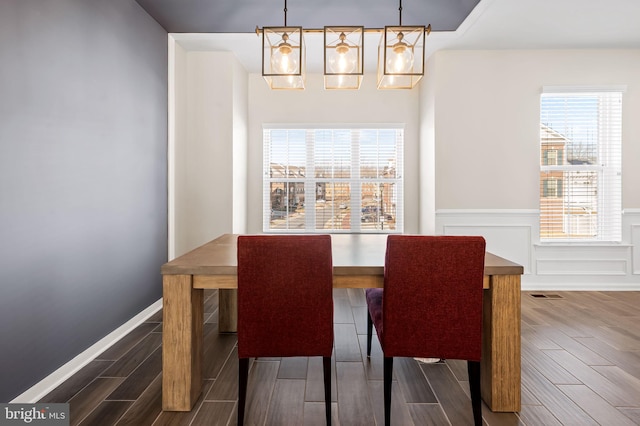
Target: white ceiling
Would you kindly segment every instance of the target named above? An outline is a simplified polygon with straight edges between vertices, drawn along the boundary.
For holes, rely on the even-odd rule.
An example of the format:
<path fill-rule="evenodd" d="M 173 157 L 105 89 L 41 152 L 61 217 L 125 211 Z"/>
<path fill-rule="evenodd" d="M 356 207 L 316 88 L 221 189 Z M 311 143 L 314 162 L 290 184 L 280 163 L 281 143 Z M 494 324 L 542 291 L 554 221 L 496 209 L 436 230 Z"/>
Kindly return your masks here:
<path fill-rule="evenodd" d="M 455 31 L 434 31 L 427 38 L 427 56 L 441 49 L 640 49 L 640 0 L 482 0 Z M 261 73 L 261 38 L 254 33 L 222 34 L 203 33 L 195 34 L 172 34 L 180 45 L 189 50 L 232 51 L 249 72 Z M 307 73 L 322 73 L 323 44 L 322 33 L 305 34 L 307 58 Z M 365 72 L 375 72 L 377 60 L 377 47 L 380 35 L 373 33 L 365 33 Z"/>

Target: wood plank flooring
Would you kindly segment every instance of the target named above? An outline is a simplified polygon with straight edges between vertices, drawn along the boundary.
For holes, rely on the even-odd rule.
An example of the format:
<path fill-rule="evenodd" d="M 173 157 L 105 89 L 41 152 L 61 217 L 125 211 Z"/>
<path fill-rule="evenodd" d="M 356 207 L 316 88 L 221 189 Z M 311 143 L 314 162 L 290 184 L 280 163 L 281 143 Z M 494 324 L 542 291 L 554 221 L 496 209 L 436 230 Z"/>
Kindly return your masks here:
<path fill-rule="evenodd" d="M 640 292 L 522 292 L 522 411 L 518 413 L 494 413 L 483 406 L 484 423 L 488 425 L 640 425 Z M 237 400 L 237 356 L 235 335 L 217 333 L 217 294 L 215 290 L 205 290 L 204 371 L 205 382 L 202 395 L 192 411 L 187 413 L 161 412 L 161 312 L 155 315 L 54 390 L 39 402 L 70 402 L 71 425 L 155 425 L 235 425 Z M 366 303 L 361 289 L 339 289 L 334 291 L 335 309 L 335 348 L 333 356 L 332 411 L 334 425 L 381 425 L 383 420 L 382 353 L 375 337 L 371 360 L 366 360 Z M 324 425 L 324 405 L 321 358 L 268 358 L 251 362 L 246 419 L 247 425 Z M 395 359 L 392 412 L 393 425 L 473 425 L 465 362 L 452 360 L 426 365 L 412 359 Z"/>

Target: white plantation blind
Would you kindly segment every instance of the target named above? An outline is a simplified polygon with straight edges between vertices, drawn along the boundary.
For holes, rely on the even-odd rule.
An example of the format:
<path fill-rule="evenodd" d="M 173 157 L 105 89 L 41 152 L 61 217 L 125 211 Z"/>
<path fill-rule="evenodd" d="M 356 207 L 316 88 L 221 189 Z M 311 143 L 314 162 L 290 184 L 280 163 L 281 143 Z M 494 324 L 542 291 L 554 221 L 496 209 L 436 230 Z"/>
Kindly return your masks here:
<path fill-rule="evenodd" d="M 321 232 L 325 233 L 356 232 L 391 233 L 403 231 L 403 151 L 404 132 L 401 126 L 386 126 L 379 128 L 346 127 L 342 128 L 289 128 L 279 127 L 263 127 L 263 232 Z"/>
<path fill-rule="evenodd" d="M 621 242 L 622 203 L 621 198 L 622 90 L 592 91 L 585 89 L 576 92 L 562 91 L 554 88 L 541 95 L 540 123 L 540 241 L 590 241 Z"/>

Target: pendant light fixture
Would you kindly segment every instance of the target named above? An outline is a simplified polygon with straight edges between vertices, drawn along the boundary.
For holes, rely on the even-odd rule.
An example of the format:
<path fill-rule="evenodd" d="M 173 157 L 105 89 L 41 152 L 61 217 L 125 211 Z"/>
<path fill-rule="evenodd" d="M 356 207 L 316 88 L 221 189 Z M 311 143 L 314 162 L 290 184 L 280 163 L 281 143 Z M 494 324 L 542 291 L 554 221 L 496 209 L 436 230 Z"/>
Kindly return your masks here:
<path fill-rule="evenodd" d="M 360 26 L 354 26 L 332 27 L 324 26 L 324 83 L 325 89 L 359 89 L 362 80 L 363 72 L 363 55 L 364 27 Z"/>
<path fill-rule="evenodd" d="M 425 50 L 425 33 L 430 34 L 431 26 L 402 26 L 402 0 L 399 0 L 399 26 L 385 26 L 384 33 L 379 45 L 378 58 L 378 89 L 411 89 L 417 84 L 424 74 Z"/>
<path fill-rule="evenodd" d="M 305 51 L 303 31 L 302 27 L 287 27 L 287 1 L 284 0 L 284 27 L 266 27 L 262 28 L 263 44 L 262 67 L 262 75 L 272 89 L 304 89 L 305 79 Z"/>
<path fill-rule="evenodd" d="M 305 86 L 305 57 L 304 32 L 324 33 L 324 89 L 359 89 L 361 84 L 364 72 L 363 58 L 364 32 L 383 33 L 378 50 L 377 89 L 411 89 L 418 83 L 424 74 L 425 52 L 425 37 L 430 34 L 431 26 L 402 26 L 402 0 L 399 0 L 399 26 L 387 26 L 383 29 L 368 29 L 361 26 L 326 26 L 322 29 L 309 29 L 287 26 L 287 0 L 284 0 L 284 27 L 256 27 L 256 33 L 263 37 L 262 66 L 262 74 L 271 89 L 304 90 Z"/>

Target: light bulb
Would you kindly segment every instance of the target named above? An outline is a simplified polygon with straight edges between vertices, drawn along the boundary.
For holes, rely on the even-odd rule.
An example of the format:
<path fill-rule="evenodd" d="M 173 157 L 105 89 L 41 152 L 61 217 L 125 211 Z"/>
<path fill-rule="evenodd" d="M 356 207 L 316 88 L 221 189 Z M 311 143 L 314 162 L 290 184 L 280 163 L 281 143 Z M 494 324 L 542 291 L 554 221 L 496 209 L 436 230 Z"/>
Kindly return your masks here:
<path fill-rule="evenodd" d="M 271 60 L 271 66 L 274 71 L 279 74 L 291 74 L 297 71 L 298 61 L 293 53 L 293 49 L 287 41 L 289 37 L 285 32 L 282 37 L 282 41 L 276 50 L 272 55 Z"/>
<path fill-rule="evenodd" d="M 356 50 L 351 48 L 345 41 L 346 37 L 344 33 L 340 33 L 340 38 L 341 42 L 336 45 L 335 50 L 335 54 L 331 55 L 329 61 L 329 67 L 333 73 L 340 74 L 352 73 L 356 68 L 358 58 Z"/>
<path fill-rule="evenodd" d="M 398 42 L 392 46 L 393 53 L 387 60 L 387 68 L 393 73 L 406 73 L 410 72 L 413 66 L 414 56 L 407 44 L 402 41 L 403 37 L 403 33 L 398 33 Z"/>

